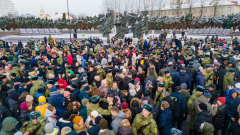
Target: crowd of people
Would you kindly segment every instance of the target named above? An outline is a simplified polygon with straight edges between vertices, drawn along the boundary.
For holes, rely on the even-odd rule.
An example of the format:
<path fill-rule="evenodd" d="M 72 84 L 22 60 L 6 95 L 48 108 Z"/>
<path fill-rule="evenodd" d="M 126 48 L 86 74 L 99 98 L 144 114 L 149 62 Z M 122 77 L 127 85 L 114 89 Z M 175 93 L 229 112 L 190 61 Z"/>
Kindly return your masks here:
<path fill-rule="evenodd" d="M 0 127 L 0 135 L 133 135 L 183 135 L 182 123 L 190 118 L 189 131 L 184 130 L 184 134 L 195 135 L 231 135 L 240 135 L 240 100 L 239 96 L 240 84 L 240 43 L 237 37 L 226 40 L 220 38 L 216 35 L 208 36 L 203 39 L 194 39 L 183 36 L 179 39 L 173 34 L 173 38 L 162 41 L 156 37 L 148 37 L 148 39 L 139 38 L 137 43 L 132 43 L 132 37 L 127 37 L 123 40 L 107 37 L 107 44 L 97 37 L 91 37 L 77 41 L 77 40 L 67 43 L 62 39 L 58 41 L 50 36 L 36 41 L 32 38 L 24 46 L 19 39 L 18 44 L 8 43 L 0 40 L 0 79 L 1 83 Z"/>

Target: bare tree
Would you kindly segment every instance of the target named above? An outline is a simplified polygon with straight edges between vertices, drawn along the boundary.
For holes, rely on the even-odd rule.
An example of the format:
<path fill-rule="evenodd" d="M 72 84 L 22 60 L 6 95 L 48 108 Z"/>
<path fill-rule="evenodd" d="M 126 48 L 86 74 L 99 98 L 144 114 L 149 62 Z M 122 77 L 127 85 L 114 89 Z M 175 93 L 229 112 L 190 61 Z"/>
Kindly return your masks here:
<path fill-rule="evenodd" d="M 193 14 L 193 8 L 194 4 L 193 0 L 190 0 L 189 5 L 189 10 L 188 14 Z"/>
<path fill-rule="evenodd" d="M 113 9 L 113 3 L 115 3 L 111 0 L 103 0 L 101 6 L 101 10 L 103 14 L 108 12 L 108 11 Z"/>
<path fill-rule="evenodd" d="M 217 16 L 217 12 L 220 12 L 218 11 L 217 11 L 218 5 L 220 0 L 212 0 L 213 6 L 213 10 L 214 14 L 213 17 Z"/>
<path fill-rule="evenodd" d="M 201 19 L 203 15 L 203 11 L 206 0 L 201 0 L 201 7 L 200 11 L 201 9 L 200 13 L 200 17 Z"/>

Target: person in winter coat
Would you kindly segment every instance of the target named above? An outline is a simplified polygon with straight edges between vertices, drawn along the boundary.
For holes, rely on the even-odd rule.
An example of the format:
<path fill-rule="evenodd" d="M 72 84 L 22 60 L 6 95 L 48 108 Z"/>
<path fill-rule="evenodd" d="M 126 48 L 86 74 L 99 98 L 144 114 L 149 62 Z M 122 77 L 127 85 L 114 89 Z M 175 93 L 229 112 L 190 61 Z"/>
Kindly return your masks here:
<path fill-rule="evenodd" d="M 74 112 L 74 110 L 78 112 L 80 112 L 80 106 L 81 106 L 79 102 L 78 102 L 76 97 L 74 97 L 70 99 L 70 102 L 67 108 L 68 111 L 73 112 Z"/>
<path fill-rule="evenodd" d="M 151 99 L 149 99 L 148 102 L 148 104 L 152 106 L 153 110 L 152 111 L 153 118 L 156 122 L 157 121 L 159 116 L 160 112 L 156 107 L 156 105 L 155 105 L 153 100 Z"/>
<path fill-rule="evenodd" d="M 50 90 L 50 97 L 48 98 L 48 102 L 50 106 L 56 106 L 56 100 L 60 95 L 60 93 L 56 86 L 55 86 L 52 84 L 47 84 L 47 86 Z M 50 81 L 53 83 L 55 82 Z"/>
<path fill-rule="evenodd" d="M 42 116 L 43 118 L 45 113 L 45 112 L 47 108 L 49 105 L 46 101 L 46 98 L 44 96 L 40 96 L 38 99 L 39 104 L 35 109 L 35 111 L 40 111 L 40 112 Z"/>
<path fill-rule="evenodd" d="M 124 119 L 123 121 L 122 119 L 121 126 L 119 129 L 118 135 L 132 135 L 132 132 L 131 125 L 128 119 Z"/>
<path fill-rule="evenodd" d="M 69 127 L 72 129 L 73 129 L 73 124 L 70 119 L 71 119 L 71 112 L 69 111 L 65 111 L 64 110 L 63 117 L 58 120 L 56 125 L 58 126 L 60 130 L 64 127 L 68 126 Z"/>
<path fill-rule="evenodd" d="M 118 108 L 119 107 L 113 106 L 111 109 L 112 118 L 113 120 L 111 124 L 111 126 L 112 130 L 116 133 L 114 134 L 118 134 L 118 131 L 120 127 L 121 122 L 125 117 L 126 116 L 125 113 L 124 114 L 121 110 L 120 112 Z"/>
<path fill-rule="evenodd" d="M 169 103 L 169 107 L 173 113 L 174 106 L 174 102 L 169 93 L 168 92 L 164 92 L 163 95 L 163 97 L 159 104 L 159 105 L 157 109 L 160 110 L 161 110 L 161 105 L 160 107 L 161 102 L 165 101 Z"/>
<path fill-rule="evenodd" d="M 99 126 L 99 123 L 102 118 L 101 116 L 97 116 L 94 121 L 95 121 L 95 124 L 92 124 L 92 126 L 89 130 L 89 134 L 92 135 L 98 135 L 99 131 L 101 130 Z"/>
<path fill-rule="evenodd" d="M 17 121 L 18 120 L 12 117 L 8 117 L 4 119 L 2 123 L 2 128 L 0 134 L 3 135 L 14 135 L 16 132 L 16 128 L 15 128 L 19 122 Z"/>
<path fill-rule="evenodd" d="M 202 135 L 213 135 L 214 129 L 213 125 L 209 123 L 205 122 L 201 124 L 199 131 Z"/>
<path fill-rule="evenodd" d="M 187 74 L 186 69 L 187 68 L 182 68 L 179 75 L 177 76 L 174 84 L 176 85 L 174 86 L 179 86 L 183 83 L 186 83 L 187 85 L 187 89 L 190 89 L 191 87 L 191 80 L 189 75 Z"/>
<path fill-rule="evenodd" d="M 213 118 L 212 124 L 213 124 L 215 131 L 214 130 L 214 135 L 218 135 L 218 131 L 222 129 L 224 123 L 224 119 L 226 112 L 227 107 L 226 106 L 225 101 L 226 103 L 226 98 L 224 97 L 221 97 L 217 98 L 218 109 L 216 114 Z"/>
<path fill-rule="evenodd" d="M 92 85 L 93 80 L 94 82 L 94 77 L 97 76 L 97 69 L 95 69 L 94 65 L 90 65 L 89 72 L 88 70 L 89 74 L 90 74 L 88 80 L 89 78 L 89 85 Z"/>
<path fill-rule="evenodd" d="M 75 132 L 78 133 L 82 131 L 86 131 L 87 133 L 87 128 L 85 124 L 84 126 L 84 122 L 82 117 L 80 116 L 76 116 L 73 121 L 74 123 L 73 127 Z"/>
<path fill-rule="evenodd" d="M 175 120 L 177 123 L 177 127 L 180 131 L 181 130 L 183 119 L 187 113 L 186 112 L 186 105 L 187 107 L 185 98 L 182 94 L 181 96 L 181 90 L 180 86 L 177 86 L 175 90 L 177 90 L 171 94 L 171 97 L 175 97 L 176 99 L 174 106 L 173 115 L 173 120 L 172 118 L 173 126 L 174 128 L 175 126 Z"/>
<path fill-rule="evenodd" d="M 77 133 L 69 127 L 67 125 L 65 128 L 64 126 L 61 130 L 61 135 L 77 135 Z M 85 135 L 87 133 L 83 134 Z M 84 132 L 86 131 L 81 131 Z"/>
<path fill-rule="evenodd" d="M 8 108 L 2 105 L 0 105 L 0 116 L 1 114 L 0 121 L 0 129 L 2 129 L 2 124 L 3 120 L 7 117 L 12 117 L 12 115 L 10 111 L 9 112 Z"/>
<path fill-rule="evenodd" d="M 86 98 L 87 99 L 89 99 L 89 97 L 88 93 L 91 92 L 91 88 L 89 86 L 85 86 L 83 91 L 82 89 L 78 96 L 78 101 L 81 103 L 82 100 Z"/>
<path fill-rule="evenodd" d="M 127 103 L 125 102 L 124 102 L 121 104 L 121 108 L 120 108 L 122 112 L 124 112 L 126 117 L 124 118 L 127 119 L 130 121 L 132 118 L 132 114 L 128 107 L 129 107 Z"/>
<path fill-rule="evenodd" d="M 58 90 L 62 88 L 65 89 L 66 89 L 68 85 L 66 81 L 62 78 L 61 77 L 58 81 L 59 86 L 58 84 Z"/>
<path fill-rule="evenodd" d="M 89 104 L 89 100 L 87 99 L 83 99 L 82 101 L 82 105 L 80 107 L 80 115 L 83 119 L 85 122 L 88 116 L 87 115 L 87 105 Z"/>
<path fill-rule="evenodd" d="M 211 94 L 210 103 L 211 104 L 215 104 L 217 101 L 217 99 L 219 96 L 218 90 L 216 90 L 216 85 L 214 84 L 210 84 L 208 87 L 209 93 Z"/>
<path fill-rule="evenodd" d="M 223 90 L 223 81 L 224 77 L 227 72 L 226 68 L 225 70 L 225 65 L 221 65 L 220 68 L 220 70 L 216 72 L 216 77 L 218 80 L 217 89 L 218 89 L 220 94 L 221 94 L 222 97 L 224 93 Z"/>
<path fill-rule="evenodd" d="M 239 135 L 240 133 L 240 118 L 239 116 L 237 120 L 236 118 L 236 120 L 232 122 L 231 126 L 227 129 L 227 131 L 226 135 Z"/>
<path fill-rule="evenodd" d="M 107 97 L 108 89 L 107 83 L 105 78 L 104 80 L 101 81 L 101 85 L 98 89 L 101 95 L 105 98 Z"/>
<path fill-rule="evenodd" d="M 21 83 L 19 86 L 18 93 L 21 94 L 24 92 L 30 92 L 28 91 L 27 90 L 27 85 L 25 83 Z"/>
<path fill-rule="evenodd" d="M 240 100 L 238 96 L 237 98 L 237 91 L 234 89 L 230 89 L 229 94 L 229 95 L 226 99 L 226 103 L 227 109 L 224 121 L 224 125 L 222 129 L 222 134 L 225 134 L 226 132 L 227 127 L 228 127 L 230 122 L 232 122 L 237 121 L 238 117 L 237 107 L 238 107 Z"/>
<path fill-rule="evenodd" d="M 141 113 L 142 110 L 141 105 L 141 101 L 137 98 L 133 98 L 130 103 L 130 105 L 129 109 L 131 110 L 132 114 L 132 118 L 131 123 L 132 123 L 138 113 Z"/>
<path fill-rule="evenodd" d="M 230 85 L 234 82 L 233 78 L 234 80 L 235 71 L 236 70 L 232 68 L 230 69 L 229 69 L 227 73 L 224 75 L 223 82 L 223 91 L 226 92 L 227 92 L 229 84 Z"/>
<path fill-rule="evenodd" d="M 99 135 L 115 135 L 115 134 L 112 130 L 106 129 L 108 128 L 108 124 L 107 120 L 103 119 L 101 119 L 99 123 L 99 126 L 100 130 L 98 134 Z"/>
<path fill-rule="evenodd" d="M 9 102 L 9 108 L 12 113 L 13 117 L 17 119 L 19 118 L 20 112 L 20 105 L 18 101 L 19 101 L 19 97 L 20 97 L 19 93 L 15 92 L 13 92 L 9 97 L 8 104 Z"/>
<path fill-rule="evenodd" d="M 204 75 L 206 72 L 202 67 L 198 68 L 200 69 L 200 72 L 197 72 L 197 75 L 195 80 L 195 84 L 196 88 L 197 86 L 201 86 L 205 88 L 206 88 L 206 81 L 204 77 Z"/>
<path fill-rule="evenodd" d="M 20 124 L 23 125 L 25 122 L 30 120 L 29 115 L 32 109 L 32 103 L 30 102 L 26 102 L 28 101 L 24 102 L 20 104 L 20 110 L 21 108 L 20 112 L 21 112 L 19 119 Z"/>
<path fill-rule="evenodd" d="M 194 127 L 194 131 L 196 135 L 199 135 L 200 134 L 199 131 L 201 124 L 204 122 L 212 123 L 212 115 L 211 110 L 210 112 L 207 108 L 207 105 L 204 103 L 200 103 L 198 107 L 199 113 L 197 113 L 197 114 Z"/>
<path fill-rule="evenodd" d="M 201 65 L 196 58 L 193 62 L 193 66 L 196 70 L 197 71 L 200 69 L 198 68 L 202 66 Z"/>
<path fill-rule="evenodd" d="M 66 109 L 65 98 L 61 97 L 58 97 L 56 101 L 56 116 L 57 114 L 58 118 L 62 118 L 63 116 L 63 112 L 67 110 Z"/>
<path fill-rule="evenodd" d="M 127 74 L 129 75 L 126 75 L 123 79 L 122 89 L 125 90 L 129 90 L 129 85 L 127 84 L 132 83 L 132 79 L 131 81 L 132 78 L 132 74 L 130 73 Z"/>
<path fill-rule="evenodd" d="M 45 132 L 46 134 L 44 135 L 57 135 L 59 131 L 59 129 L 55 127 L 54 127 L 52 123 L 47 123 L 44 127 Z"/>
<path fill-rule="evenodd" d="M 161 111 L 160 111 L 161 113 L 158 119 L 159 122 L 161 122 L 157 124 L 158 129 L 161 135 L 170 135 L 170 131 L 173 126 L 172 125 L 172 113 L 169 107 L 169 106 L 168 102 L 164 101 L 160 104 Z"/>
<path fill-rule="evenodd" d="M 56 124 L 57 124 L 58 117 L 55 115 L 53 114 L 56 114 L 56 108 L 53 106 L 49 106 L 46 110 L 44 117 L 51 123 L 53 124 L 53 126 L 58 128 Z"/>

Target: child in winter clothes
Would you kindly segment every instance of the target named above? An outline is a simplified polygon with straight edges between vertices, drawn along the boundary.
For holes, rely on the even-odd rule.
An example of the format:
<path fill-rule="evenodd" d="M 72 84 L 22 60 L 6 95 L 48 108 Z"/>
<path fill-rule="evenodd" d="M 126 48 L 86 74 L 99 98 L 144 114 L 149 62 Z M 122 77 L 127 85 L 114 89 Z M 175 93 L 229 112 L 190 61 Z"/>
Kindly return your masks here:
<path fill-rule="evenodd" d="M 44 117 L 51 123 L 54 125 L 52 126 L 59 128 L 55 125 L 57 124 L 58 117 L 54 115 L 56 112 L 56 110 L 54 106 L 49 106 L 46 110 Z"/>
<path fill-rule="evenodd" d="M 74 126 L 73 124 L 74 131 L 78 133 L 82 131 L 87 131 L 87 128 L 85 124 L 84 126 L 84 122 L 82 117 L 80 116 L 76 116 L 73 121 L 74 121 Z"/>

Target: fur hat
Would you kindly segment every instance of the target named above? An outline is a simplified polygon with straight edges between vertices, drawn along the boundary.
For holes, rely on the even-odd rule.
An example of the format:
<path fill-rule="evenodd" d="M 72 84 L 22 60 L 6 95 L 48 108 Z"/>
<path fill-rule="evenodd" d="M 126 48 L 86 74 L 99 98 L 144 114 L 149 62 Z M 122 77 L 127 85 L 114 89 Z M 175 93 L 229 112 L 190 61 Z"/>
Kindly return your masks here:
<path fill-rule="evenodd" d="M 153 108 L 152 106 L 148 104 L 144 104 L 143 107 L 143 109 L 145 109 L 150 112 L 152 112 Z"/>
<path fill-rule="evenodd" d="M 33 96 L 29 95 L 26 96 L 26 101 L 31 102 L 33 102 L 33 98 L 34 100 Z"/>

